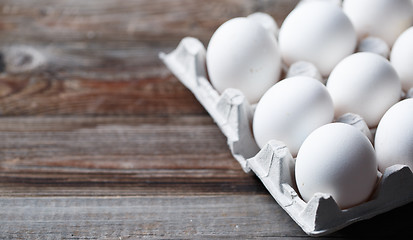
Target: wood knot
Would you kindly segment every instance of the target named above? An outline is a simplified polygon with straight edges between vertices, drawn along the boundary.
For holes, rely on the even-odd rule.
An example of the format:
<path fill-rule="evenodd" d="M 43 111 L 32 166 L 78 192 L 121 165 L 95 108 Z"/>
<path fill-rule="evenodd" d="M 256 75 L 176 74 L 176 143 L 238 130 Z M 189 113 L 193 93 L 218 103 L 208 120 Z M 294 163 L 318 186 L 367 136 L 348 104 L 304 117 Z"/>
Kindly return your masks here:
<path fill-rule="evenodd" d="M 44 55 L 38 50 L 32 47 L 23 45 L 21 46 L 11 46 L 3 49 L 2 54 L 2 60 L 3 68 L 6 72 L 13 73 L 17 73 L 28 72 L 33 71 L 38 69 L 46 64 L 46 59 Z"/>

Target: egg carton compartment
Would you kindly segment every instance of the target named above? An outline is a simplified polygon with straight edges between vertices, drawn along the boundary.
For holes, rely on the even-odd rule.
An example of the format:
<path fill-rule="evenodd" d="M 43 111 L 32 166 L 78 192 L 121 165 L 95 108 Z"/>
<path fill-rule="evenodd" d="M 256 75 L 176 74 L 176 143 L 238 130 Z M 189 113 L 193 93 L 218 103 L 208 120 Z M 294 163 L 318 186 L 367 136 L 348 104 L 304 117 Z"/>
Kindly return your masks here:
<path fill-rule="evenodd" d="M 409 167 L 402 165 L 394 165 L 386 169 L 383 175 L 378 171 L 377 185 L 373 193 L 368 201 L 359 205 L 346 209 L 340 209 L 331 195 L 323 193 L 317 193 L 307 202 L 302 201 L 295 184 L 294 171 L 295 161 L 288 149 L 282 142 L 271 140 L 260 150 L 253 137 L 250 125 L 253 116 L 254 106 L 250 105 L 241 92 L 235 89 L 228 89 L 221 94 L 216 91 L 207 79 L 205 59 L 206 49 L 200 41 L 194 38 L 187 37 L 183 39 L 175 50 L 168 54 L 160 53 L 160 58 L 178 79 L 191 91 L 211 116 L 226 137 L 229 147 L 234 158 L 238 161 L 245 172 L 254 172 L 259 178 L 275 200 L 308 235 L 319 236 L 334 232 L 360 220 L 364 220 L 411 202 L 413 202 L 413 174 Z M 337 120 L 354 126 L 364 133 L 372 141 L 372 135 L 366 124 L 359 116 L 352 114 L 346 114 Z"/>

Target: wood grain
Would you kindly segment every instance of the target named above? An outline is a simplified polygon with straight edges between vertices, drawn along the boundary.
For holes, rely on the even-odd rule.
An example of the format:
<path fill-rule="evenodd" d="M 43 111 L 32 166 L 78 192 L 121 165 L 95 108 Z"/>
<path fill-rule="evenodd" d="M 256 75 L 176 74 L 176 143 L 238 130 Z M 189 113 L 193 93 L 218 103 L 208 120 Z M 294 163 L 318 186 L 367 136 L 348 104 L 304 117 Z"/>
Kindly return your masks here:
<path fill-rule="evenodd" d="M 158 58 L 158 52 L 168 52 L 175 48 L 184 36 L 198 37 L 206 46 L 216 28 L 228 19 L 260 11 L 271 14 L 279 25 L 299 0 L 121 0 L 57 0 L 1 0 L 0 5 L 0 239 L 200 239 L 223 238 L 236 239 L 265 238 L 288 239 L 310 239 L 271 197 L 258 179 L 253 174 L 245 174 L 231 155 L 223 135 L 195 98 L 166 68 Z M 365 237 L 404 237 L 413 235 L 410 219 L 413 213 L 413 203 L 369 220 L 358 223 L 325 238 L 343 239 Z"/>
<path fill-rule="evenodd" d="M 188 239 L 228 237 L 242 239 L 253 237 L 280 237 L 288 234 L 300 237 L 305 236 L 302 232 L 282 210 L 279 206 L 275 205 L 268 196 L 246 196 L 200 197 L 160 197 L 100 198 L 48 198 L 0 199 L 0 239 L 12 239 L 43 238 L 47 232 L 49 239 L 122 239 L 152 238 L 165 239 Z M 19 228 L 15 229 L 16 224 L 22 225 Z M 278 228 L 281 224 L 285 228 Z"/>
<path fill-rule="evenodd" d="M 141 238 L 168 239 L 214 239 L 219 238 L 242 239 L 314 239 L 305 235 L 290 217 L 267 195 L 255 195 L 199 196 L 130 197 L 116 198 L 112 197 L 98 198 L 0 198 L 0 239 L 137 239 Z M 411 223 L 408 219 L 413 208 L 413 203 L 367 221 L 360 222 L 322 239 L 358 239 L 366 237 L 398 239 L 412 234 Z"/>
<path fill-rule="evenodd" d="M 208 116 L 167 118 L 161 117 L 92 117 L 0 118 L 0 181 L 0 195 L 5 196 L 67 196 L 154 195 L 186 194 L 191 195 L 258 193 L 266 192 L 259 180 L 251 175 L 245 174 L 230 153 L 223 135 Z"/>
<path fill-rule="evenodd" d="M 256 11 L 264 11 L 274 16 L 279 24 L 298 1 L 279 0 L 275 1 L 232 0 L 194 1 L 186 0 L 126 1 L 96 0 L 87 1 L 69 0 L 54 1 L 50 0 L 24 1 L 20 0 L 5 0 L 0 2 L 0 68 L 5 74 L 0 75 L 0 114 L 8 115 L 110 114 L 197 114 L 205 112 L 191 95 L 170 73 L 160 61 L 158 57 L 159 52 L 169 52 L 177 46 L 180 40 L 186 36 L 192 36 L 198 38 L 206 44 L 217 27 L 228 19 L 239 16 L 245 16 Z"/>
<path fill-rule="evenodd" d="M 155 238 L 182 239 L 226 237 L 235 238 L 259 238 L 274 237 L 305 238 L 305 234 L 271 197 L 255 176 L 244 173 L 230 154 L 223 135 L 208 116 L 154 117 L 107 117 L 90 117 L 0 117 L 0 207 L 0 238 L 5 239 L 95 239 L 136 238 L 144 237 Z M 413 234 L 410 221 L 404 220 L 412 215 L 413 203 L 353 226 L 328 236 L 342 238 L 365 236 L 391 236 Z"/>
<path fill-rule="evenodd" d="M 34 115 L 164 115 L 200 114 L 205 115 L 205 111 L 189 91 L 175 78 L 170 75 L 161 78 L 145 79 L 137 79 L 125 81 L 111 81 L 107 82 L 99 79 L 86 79 L 82 78 L 64 79 L 49 75 L 43 76 L 8 76 L 0 77 L 0 114 L 9 116 Z"/>

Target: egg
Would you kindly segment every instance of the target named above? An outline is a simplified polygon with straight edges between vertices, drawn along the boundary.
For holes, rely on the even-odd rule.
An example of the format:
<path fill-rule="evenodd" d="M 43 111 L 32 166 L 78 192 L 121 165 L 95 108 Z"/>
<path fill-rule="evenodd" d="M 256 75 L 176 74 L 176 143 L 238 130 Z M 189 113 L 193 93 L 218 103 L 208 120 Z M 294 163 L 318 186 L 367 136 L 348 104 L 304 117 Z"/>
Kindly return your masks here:
<path fill-rule="evenodd" d="M 354 113 L 360 115 L 366 122 L 369 128 L 376 127 L 384 113 L 394 104 L 400 99 L 401 93 L 401 84 L 398 75 L 388 60 L 374 53 L 360 52 L 349 56 L 342 60 L 334 69 L 328 78 L 326 86 L 333 100 L 335 109 L 335 116 L 338 117 L 346 113 Z"/>
<path fill-rule="evenodd" d="M 299 151 L 296 160 L 295 172 L 297 187 L 304 201 L 309 201 L 314 194 L 319 192 L 330 194 L 342 210 L 359 204 L 367 200 L 374 189 L 377 178 L 377 163 L 374 148 L 368 139 L 361 131 L 350 125 L 342 123 L 332 123 L 323 126 L 315 130 L 306 138 Z"/>
<path fill-rule="evenodd" d="M 269 89 L 263 96 L 256 107 L 253 120 L 253 133 L 258 146 L 262 148 L 268 141 L 273 139 L 281 141 L 287 146 L 293 156 L 297 154 L 299 148 L 306 137 L 315 129 L 325 124 L 329 123 L 333 120 L 334 112 L 333 104 L 330 96 L 324 85 L 317 80 L 309 77 L 301 76 L 297 76 L 282 80 Z"/>
<path fill-rule="evenodd" d="M 400 35 L 394 44 L 392 50 L 390 57 L 390 60 L 392 64 L 399 76 L 401 81 L 403 90 L 407 93 L 413 86 L 413 27 L 411 27 Z"/>
<path fill-rule="evenodd" d="M 379 170 L 383 173 L 386 168 L 395 164 L 401 164 L 409 166 L 413 172 L 413 99 L 407 99 L 397 103 L 387 111 L 381 120 L 377 128 L 375 138 L 375 147 L 377 154 Z"/>
<path fill-rule="evenodd" d="M 259 22 L 246 18 L 235 18 L 226 22 L 218 28 L 211 38 L 207 49 L 206 58 L 207 69 L 211 82 L 215 89 L 222 93 L 225 89 L 230 88 L 239 89 L 250 103 L 256 103 L 265 92 L 267 90 L 279 80 L 281 69 L 281 59 L 277 42 L 274 35 L 267 30 Z"/>
<path fill-rule="evenodd" d="M 272 34 L 277 37 L 278 35 L 279 28 L 275 20 L 268 14 L 261 12 L 256 12 L 247 16 L 248 19 L 251 20 L 256 21 L 256 22 L 261 24 L 264 28 Z"/>
<path fill-rule="evenodd" d="M 413 21 L 413 5 L 411 0 L 345 0 L 343 3 L 343 9 L 352 22 L 360 39 L 369 36 L 377 37 L 386 41 L 389 46 L 392 46 L 397 37 L 405 30 L 410 27 Z"/>
<path fill-rule="evenodd" d="M 279 44 L 282 57 L 286 64 L 290 65 L 298 61 L 305 61 L 313 63 L 318 69 L 323 76 L 327 76 L 338 62 L 355 51 L 357 37 L 356 33 L 350 21 L 337 4 L 327 1 L 308 1 L 300 4 L 288 15 L 281 27 L 279 33 Z"/>

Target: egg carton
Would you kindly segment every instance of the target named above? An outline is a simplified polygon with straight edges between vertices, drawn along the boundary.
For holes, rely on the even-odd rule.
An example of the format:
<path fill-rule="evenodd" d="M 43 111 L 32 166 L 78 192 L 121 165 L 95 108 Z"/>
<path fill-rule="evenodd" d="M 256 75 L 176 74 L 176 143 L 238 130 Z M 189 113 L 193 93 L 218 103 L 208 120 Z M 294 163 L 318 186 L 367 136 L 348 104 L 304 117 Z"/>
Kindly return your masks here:
<path fill-rule="evenodd" d="M 287 148 L 282 142 L 271 140 L 260 150 L 255 141 L 251 131 L 251 125 L 254 107 L 250 105 L 241 92 L 235 89 L 227 89 L 221 95 L 213 88 L 207 78 L 205 58 L 206 54 L 205 48 L 201 42 L 194 38 L 187 37 L 183 39 L 175 50 L 168 54 L 160 53 L 159 57 L 179 80 L 192 92 L 210 115 L 227 138 L 227 142 L 234 158 L 238 161 L 245 172 L 254 172 L 259 178 L 276 201 L 307 234 L 313 236 L 322 236 L 336 231 L 358 221 L 367 219 L 413 201 L 413 174 L 409 167 L 402 165 L 394 165 L 386 169 L 382 175 L 379 171 L 376 187 L 368 202 L 346 209 L 340 209 L 331 195 L 323 193 L 316 193 L 307 203 L 302 200 L 297 190 L 294 173 L 295 160 Z M 348 123 L 358 128 L 372 140 L 372 135 L 366 124 L 358 115 L 347 114 L 336 121 Z"/>

